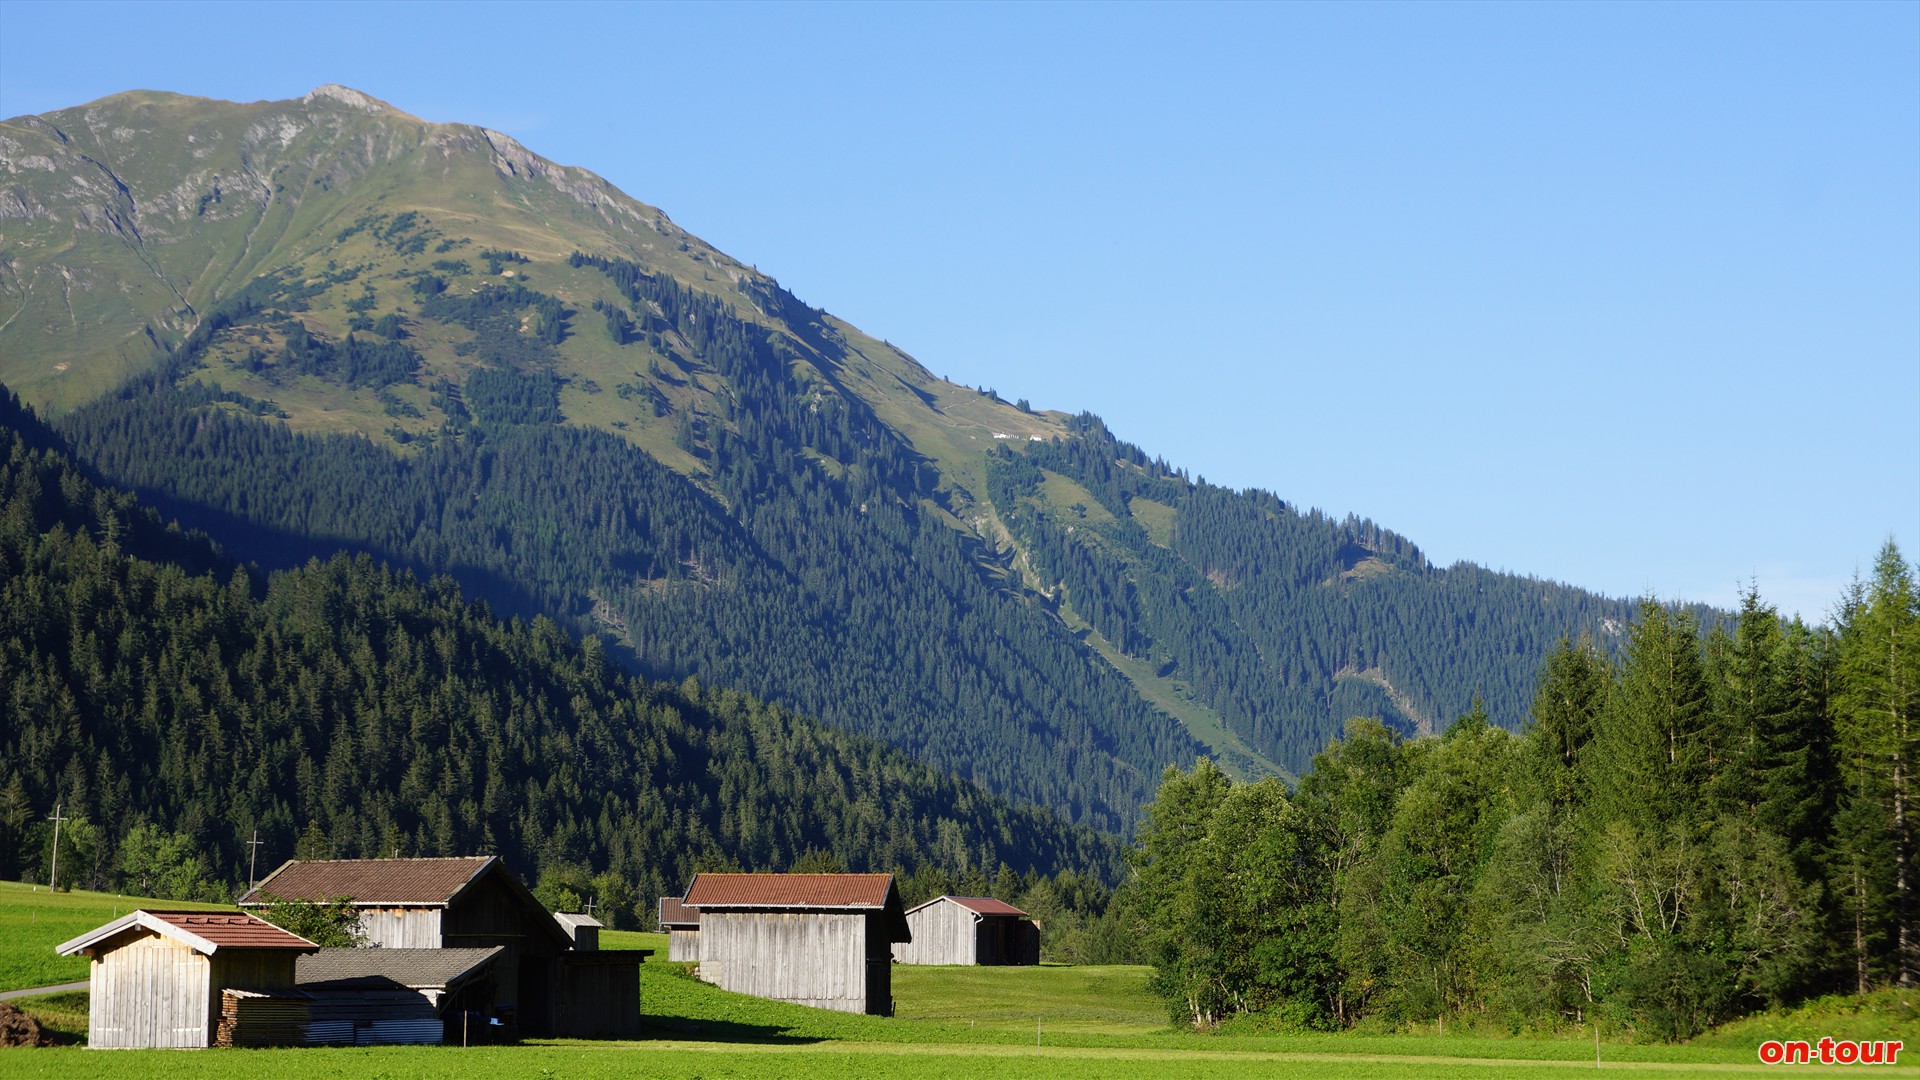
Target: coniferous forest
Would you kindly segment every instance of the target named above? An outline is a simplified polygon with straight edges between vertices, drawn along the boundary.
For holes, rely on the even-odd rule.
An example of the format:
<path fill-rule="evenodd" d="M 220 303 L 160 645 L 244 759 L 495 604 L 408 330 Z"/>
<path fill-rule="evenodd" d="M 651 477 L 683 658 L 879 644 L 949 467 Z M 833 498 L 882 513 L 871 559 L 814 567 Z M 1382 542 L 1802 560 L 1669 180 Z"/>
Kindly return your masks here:
<path fill-rule="evenodd" d="M 168 527 L 130 496 L 93 485 L 61 450 L 58 439 L 8 396 L 0 404 L 0 772 L 0 878 L 44 873 L 55 803 L 65 812 L 60 867 L 65 882 L 175 898 L 223 898 L 247 878 L 248 840 L 261 839 L 261 874 L 286 857 L 499 853 L 528 878 L 587 881 L 619 923 L 633 925 L 698 869 L 785 868 L 828 860 L 847 868 L 1015 875 L 1025 884 L 1065 871 L 1108 883 L 1118 870 L 1118 843 L 1038 809 L 1020 808 L 872 741 L 820 726 L 740 693 L 687 681 L 653 685 L 610 664 L 600 638 L 570 639 L 548 618 L 502 621 L 443 576 L 422 582 L 361 556 L 338 555 L 260 577 L 228 561 L 203 538 Z"/>
<path fill-rule="evenodd" d="M 1920 610 L 1912 569 L 1889 541 L 1870 577 L 1843 596 L 1831 629 L 1783 620 L 1751 590 L 1734 623 L 1702 633 L 1692 616 L 1645 602 L 1617 660 L 1585 641 L 1561 642 L 1545 660 L 1524 732 L 1493 728 L 1477 704 L 1439 737 L 1408 741 L 1372 720 L 1353 720 L 1292 792 L 1275 780 L 1235 784 L 1210 763 L 1166 774 L 1131 857 L 1136 876 L 1130 897 L 1156 971 L 1154 984 L 1180 1022 L 1205 1025 L 1250 1012 L 1309 1029 L 1485 1017 L 1519 1029 L 1595 1018 L 1678 1039 L 1752 1010 L 1822 994 L 1911 984 L 1920 971 L 1913 896 L 1911 777 L 1920 738 Z"/>

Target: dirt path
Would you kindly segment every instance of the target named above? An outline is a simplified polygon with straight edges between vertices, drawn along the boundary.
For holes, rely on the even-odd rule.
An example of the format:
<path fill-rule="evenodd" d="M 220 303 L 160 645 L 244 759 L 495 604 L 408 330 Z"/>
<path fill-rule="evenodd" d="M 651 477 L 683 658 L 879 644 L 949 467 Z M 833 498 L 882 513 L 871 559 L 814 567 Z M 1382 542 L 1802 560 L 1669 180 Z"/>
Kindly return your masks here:
<path fill-rule="evenodd" d="M 63 992 L 88 990 L 90 985 L 88 981 L 79 981 L 40 987 L 12 990 L 0 992 L 0 1001 Z"/>

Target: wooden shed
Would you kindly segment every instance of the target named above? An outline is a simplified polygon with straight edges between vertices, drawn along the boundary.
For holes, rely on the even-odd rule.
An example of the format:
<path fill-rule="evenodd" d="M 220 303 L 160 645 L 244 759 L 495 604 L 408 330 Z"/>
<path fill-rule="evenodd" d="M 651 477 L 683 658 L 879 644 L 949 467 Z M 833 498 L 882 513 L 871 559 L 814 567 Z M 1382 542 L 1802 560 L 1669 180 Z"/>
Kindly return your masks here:
<path fill-rule="evenodd" d="M 558 960 L 573 948 L 573 939 L 497 856 L 437 858 L 289 861 L 274 871 L 240 902 L 243 908 L 265 907 L 273 898 L 313 903 L 348 896 L 359 914 L 367 945 L 387 949 L 504 948 L 493 967 L 498 1009 L 511 1018 L 518 1034 L 560 1035 Z M 637 983 L 638 958 L 631 958 Z"/>
<path fill-rule="evenodd" d="M 319 950 L 317 945 L 253 916 L 239 913 L 138 910 L 57 946 L 60 955 L 86 954 L 90 960 L 89 1046 L 97 1048 L 166 1048 L 211 1046 L 215 1041 L 226 990 L 233 987 L 256 991 L 293 988 L 296 975 L 296 957 Z"/>
<path fill-rule="evenodd" d="M 940 896 L 905 912 L 912 940 L 893 946 L 893 958 L 900 963 L 934 965 L 1033 965 L 1039 963 L 1039 928 L 1026 912 L 994 898 Z"/>
<path fill-rule="evenodd" d="M 697 874 L 689 886 L 683 903 L 699 913 L 699 977 L 731 991 L 838 1011 L 891 1016 L 891 943 L 910 940 L 903 906 L 890 874 Z"/>
<path fill-rule="evenodd" d="M 699 960 L 699 912 L 685 905 L 682 897 L 660 897 L 658 904 L 658 920 L 661 931 L 668 934 L 669 942 L 668 960 L 674 962 L 693 962 Z"/>

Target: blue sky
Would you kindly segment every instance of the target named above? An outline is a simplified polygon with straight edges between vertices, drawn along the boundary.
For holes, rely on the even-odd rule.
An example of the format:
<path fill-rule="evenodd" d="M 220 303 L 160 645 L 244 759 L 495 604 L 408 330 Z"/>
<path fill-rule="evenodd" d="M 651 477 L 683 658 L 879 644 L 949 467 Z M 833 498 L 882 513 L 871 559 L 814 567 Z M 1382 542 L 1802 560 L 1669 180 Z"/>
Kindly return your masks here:
<path fill-rule="evenodd" d="M 1606 591 L 1730 604 L 1749 578 L 1780 607 L 1818 619 L 1889 535 L 1920 555 L 1920 3 L 1337 5 L 125 5 L 0 1 L 0 115 L 43 112 L 138 87 L 244 100 L 294 97 L 325 81 L 351 85 L 429 119 L 503 129 L 546 157 L 591 169 L 813 302 L 906 349 L 937 373 L 1045 407 L 1099 412 L 1121 436 L 1220 484 L 1265 487 L 1298 504 L 1366 515 L 1413 538 L 1439 563 L 1465 559 Z"/>

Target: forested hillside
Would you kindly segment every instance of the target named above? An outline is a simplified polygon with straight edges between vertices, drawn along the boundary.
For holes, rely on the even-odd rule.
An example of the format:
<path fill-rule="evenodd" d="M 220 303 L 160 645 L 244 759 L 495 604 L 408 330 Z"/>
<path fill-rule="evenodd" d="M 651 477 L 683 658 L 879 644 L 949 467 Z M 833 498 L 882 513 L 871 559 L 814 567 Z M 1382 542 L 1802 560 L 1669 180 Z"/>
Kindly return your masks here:
<path fill-rule="evenodd" d="M 1915 922 L 1911 777 L 1920 743 L 1920 605 L 1912 569 L 1889 542 L 1871 579 L 1848 592 L 1832 631 L 1784 621 L 1751 591 L 1734 625 L 1701 633 L 1691 616 L 1643 604 L 1617 665 L 1586 642 L 1564 642 L 1547 658 L 1524 735 L 1493 728 L 1476 706 L 1439 737 L 1407 741 L 1373 721 L 1355 720 L 1292 793 L 1273 780 L 1237 785 L 1209 764 L 1165 777 L 1133 855 L 1137 876 L 1127 900 L 1156 963 L 1155 985 L 1179 1020 L 1204 1026 L 1246 1012 L 1300 1028 L 1486 1019 L 1517 1030 L 1598 1019 L 1663 1038 L 1687 1038 L 1736 1015 L 1820 994 L 1912 985 L 1920 975 L 1920 929 Z"/>
<path fill-rule="evenodd" d="M 0 325 L 0 377 L 52 412 L 80 466 L 265 568 L 293 568 L 345 549 L 430 579 L 443 573 L 505 615 L 548 615 L 569 635 L 605 634 L 619 664 L 658 680 L 697 676 L 897 747 L 933 767 L 1108 832 L 1130 831 L 1161 770 L 1211 753 L 1236 776 L 1296 775 L 1351 715 L 1376 715 L 1402 733 L 1428 732 L 1480 694 L 1496 726 L 1522 723 L 1539 657 L 1558 638 L 1586 633 L 1613 648 L 1631 607 L 1552 582 L 1428 563 L 1411 542 L 1363 518 L 1335 520 L 1266 492 L 1220 490 L 1116 438 L 1094 417 L 1045 412 L 941 379 L 584 171 L 546 162 L 495 131 L 422 121 L 347 88 L 323 87 L 299 101 L 232 104 L 142 92 L 0 124 L 0 166 L 21 213 L 8 221 L 0 287 L 15 313 Z"/>
<path fill-rule="evenodd" d="M 644 909 L 701 867 L 781 868 L 824 857 L 854 869 L 1072 871 L 1110 880 L 1118 851 L 1115 841 L 942 774 L 874 741 L 830 730 L 740 693 L 697 684 L 649 685 L 610 663 L 599 637 L 575 641 L 547 617 L 502 622 L 443 575 L 424 582 L 360 556 L 339 555 L 255 580 L 200 538 L 167 526 L 129 496 L 93 485 L 11 395 L 0 395 L 0 784 L 0 878 L 42 872 L 55 801 L 71 819 L 61 835 L 63 880 L 168 895 L 220 894 L 246 876 L 247 842 L 257 828 L 263 864 L 302 853 L 348 856 L 500 853 L 523 874 L 574 873 Z"/>

